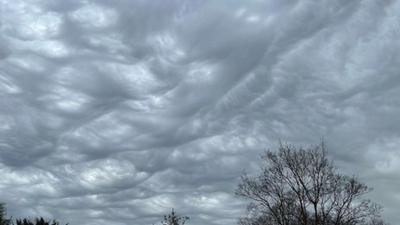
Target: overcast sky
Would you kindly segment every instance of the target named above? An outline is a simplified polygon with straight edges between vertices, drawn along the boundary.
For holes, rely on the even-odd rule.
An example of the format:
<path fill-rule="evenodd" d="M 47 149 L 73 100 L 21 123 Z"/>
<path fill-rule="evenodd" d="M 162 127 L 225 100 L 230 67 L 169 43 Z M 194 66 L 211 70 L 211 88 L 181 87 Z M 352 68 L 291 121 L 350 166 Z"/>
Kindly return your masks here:
<path fill-rule="evenodd" d="M 244 1 L 160 0 L 0 0 L 0 201 L 8 203 L 9 215 L 15 217 L 40 215 L 76 225 L 123 225 L 127 224 L 146 225 L 159 222 L 173 207 L 180 213 L 191 217 L 190 225 L 231 225 L 245 212 L 245 203 L 233 195 L 242 171 L 256 171 L 261 161 L 258 156 L 265 150 L 275 148 L 280 140 L 298 145 L 316 144 L 324 137 L 331 157 L 345 174 L 358 176 L 374 190 L 369 197 L 384 206 L 384 217 L 395 225 L 400 219 L 400 74 L 400 0 L 248 0 Z"/>

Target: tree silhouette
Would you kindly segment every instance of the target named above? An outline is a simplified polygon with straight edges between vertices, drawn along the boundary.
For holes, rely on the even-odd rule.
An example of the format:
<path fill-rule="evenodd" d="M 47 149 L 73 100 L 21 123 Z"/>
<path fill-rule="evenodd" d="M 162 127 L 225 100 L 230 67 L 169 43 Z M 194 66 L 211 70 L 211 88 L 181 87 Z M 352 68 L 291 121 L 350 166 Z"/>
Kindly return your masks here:
<path fill-rule="evenodd" d="M 0 225 L 9 225 L 11 224 L 11 220 L 7 218 L 6 217 L 6 208 L 4 203 L 0 203 Z"/>
<path fill-rule="evenodd" d="M 164 219 L 161 222 L 162 225 L 184 225 L 189 218 L 190 217 L 184 216 L 178 216 L 175 212 L 173 208 L 171 212 L 171 213 L 167 215 L 164 215 Z"/>
<path fill-rule="evenodd" d="M 38 218 L 33 219 L 35 220 L 25 219 L 27 218 L 21 219 L 17 219 L 16 221 L 16 225 L 59 225 L 60 223 L 58 221 L 54 220 L 46 220 L 42 217 Z"/>
<path fill-rule="evenodd" d="M 267 151 L 262 158 L 266 163 L 260 175 L 253 177 L 247 175 L 243 176 L 237 190 L 236 194 L 253 201 L 248 208 L 248 216 L 240 219 L 239 223 L 243 225 L 363 225 L 373 225 L 384 224 L 380 217 L 381 207 L 363 197 L 370 189 L 356 178 L 339 174 L 332 162 L 327 159 L 325 147 L 322 143 L 309 149 L 298 148 L 281 144 L 277 152 Z"/>
<path fill-rule="evenodd" d="M 23 219 L 16 219 L 14 224 L 14 222 L 10 219 L 7 219 L 6 216 L 6 208 L 4 203 L 0 203 L 0 225 L 60 225 L 60 223 L 58 221 L 54 220 L 46 220 L 42 217 L 39 217 L 32 220 L 30 219 L 25 218 Z"/>

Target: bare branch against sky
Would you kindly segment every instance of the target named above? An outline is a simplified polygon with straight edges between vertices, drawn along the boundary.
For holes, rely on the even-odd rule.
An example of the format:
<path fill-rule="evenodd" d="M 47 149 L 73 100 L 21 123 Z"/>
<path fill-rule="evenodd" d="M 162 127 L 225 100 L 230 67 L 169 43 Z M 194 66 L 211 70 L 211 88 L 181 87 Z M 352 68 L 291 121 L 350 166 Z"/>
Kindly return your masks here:
<path fill-rule="evenodd" d="M 344 174 L 356 176 L 375 190 L 367 197 L 384 206 L 383 217 L 395 225 L 399 222 L 400 138 L 400 0 L 241 0 L 0 0 L 1 15 L 0 52 L 0 202 L 6 202 L 9 214 L 17 218 L 38 215 L 75 224 L 91 225 L 152 224 L 173 208 L 190 217 L 189 225 L 233 225 L 245 211 L 246 202 L 234 197 L 234 191 L 244 170 L 251 174 L 259 170 L 259 155 L 268 148 L 275 150 L 281 140 L 297 145 L 316 144 L 324 137 L 331 158 Z"/>

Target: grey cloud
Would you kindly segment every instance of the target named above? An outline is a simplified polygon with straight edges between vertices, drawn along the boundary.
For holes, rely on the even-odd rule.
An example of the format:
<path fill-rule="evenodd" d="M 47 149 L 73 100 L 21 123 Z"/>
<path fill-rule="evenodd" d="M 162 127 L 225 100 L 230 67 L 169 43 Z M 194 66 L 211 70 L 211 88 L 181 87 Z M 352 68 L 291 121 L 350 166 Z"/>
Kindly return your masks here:
<path fill-rule="evenodd" d="M 399 202 L 397 197 L 399 120 L 397 116 L 400 112 L 398 67 L 399 61 L 399 3 L 392 1 L 346 0 L 307 1 L 246 1 L 240 2 L 195 0 L 141 1 L 104 1 L 2 0 L 1 4 L 0 66 L 0 170 L 4 177 L 0 182 L 1 200 L 9 203 L 9 213 L 16 217 L 40 215 L 57 218 L 71 224 L 152 224 L 173 207 L 192 218 L 191 224 L 231 224 L 244 212 L 246 204 L 232 195 L 242 170 L 254 172 L 258 169 L 259 155 L 263 150 L 276 147 L 279 140 L 300 144 L 316 143 L 324 137 L 331 155 L 344 172 L 355 173 L 376 190 L 370 196 L 385 207 L 384 216 L 393 223 L 399 220 L 396 211 Z"/>

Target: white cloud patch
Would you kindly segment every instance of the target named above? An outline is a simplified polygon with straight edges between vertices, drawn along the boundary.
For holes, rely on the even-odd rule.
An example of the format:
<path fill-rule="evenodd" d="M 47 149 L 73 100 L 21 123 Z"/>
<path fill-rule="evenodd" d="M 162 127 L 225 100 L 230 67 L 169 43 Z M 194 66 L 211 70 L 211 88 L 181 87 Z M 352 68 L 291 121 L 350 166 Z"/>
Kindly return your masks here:
<path fill-rule="evenodd" d="M 399 220 L 398 175 L 400 157 L 397 153 L 400 135 L 400 83 L 399 74 L 400 3 L 393 1 L 354 0 L 288 1 L 277 0 L 240 2 L 191 0 L 147 1 L 100 1 L 2 0 L 0 6 L 0 171 L 4 175 L 0 182 L 1 200 L 9 203 L 10 214 L 16 217 L 42 215 L 58 218 L 71 224 L 153 224 L 173 207 L 179 212 L 192 217 L 191 224 L 232 224 L 245 209 L 244 203 L 232 194 L 243 169 L 252 172 L 257 171 L 258 156 L 263 150 L 276 147 L 279 140 L 300 144 L 317 143 L 322 137 L 326 140 L 331 156 L 343 170 L 358 175 L 375 190 L 370 196 L 385 207 L 384 217 L 393 223 Z"/>
<path fill-rule="evenodd" d="M 117 20 L 117 16 L 118 16 L 117 12 L 115 12 L 115 10 L 108 8 L 102 6 L 94 3 L 87 3 L 82 6 L 78 9 L 70 13 L 70 15 L 69 15 L 73 21 L 77 22 L 77 23 L 85 28 L 92 28 L 90 27 L 99 28 L 105 28 L 109 26 L 114 24 Z"/>

